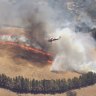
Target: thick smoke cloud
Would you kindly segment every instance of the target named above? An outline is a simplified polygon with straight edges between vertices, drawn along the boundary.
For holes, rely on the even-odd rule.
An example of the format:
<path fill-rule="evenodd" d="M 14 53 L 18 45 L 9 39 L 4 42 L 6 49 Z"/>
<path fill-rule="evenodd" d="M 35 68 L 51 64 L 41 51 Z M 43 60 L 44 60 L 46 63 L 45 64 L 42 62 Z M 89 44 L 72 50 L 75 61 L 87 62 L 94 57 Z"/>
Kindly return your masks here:
<path fill-rule="evenodd" d="M 96 27 L 96 9 L 95 11 L 96 0 L 48 0 L 1 0 L 0 3 L 0 27 L 4 26 L 23 27 L 25 31 L 24 35 L 32 39 L 30 39 L 31 46 L 34 46 L 45 51 L 51 51 L 53 54 L 54 59 L 53 62 L 51 69 L 53 71 L 65 71 L 69 70 L 73 71 L 84 72 L 92 71 L 96 70 L 95 62 L 94 58 L 95 58 L 92 54 L 93 50 L 95 53 L 95 45 L 95 41 L 90 33 L 92 29 Z M 52 37 L 56 38 L 60 37 L 61 35 L 61 39 L 51 44 L 49 44 L 48 39 Z"/>
<path fill-rule="evenodd" d="M 95 58 L 96 54 L 95 50 L 96 44 L 95 40 L 89 35 L 91 34 L 85 33 L 79 33 L 73 32 L 75 31 L 69 28 L 65 28 L 61 30 L 57 30 L 57 32 L 53 35 L 57 36 L 60 35 L 63 37 L 60 40 L 53 44 L 57 49 L 57 53 L 54 61 L 51 68 L 51 71 L 59 71 L 57 72 L 61 71 L 65 72 L 70 70 L 71 71 L 75 71 L 80 73 L 84 73 L 90 71 L 96 72 L 96 62 Z"/>
<path fill-rule="evenodd" d="M 31 45 L 36 47 L 42 50 L 47 51 L 48 51 L 49 47 L 48 43 L 47 42 L 47 38 L 46 40 L 48 31 L 50 32 L 50 27 L 47 28 L 47 23 L 48 22 L 44 21 L 44 17 L 40 17 L 38 13 L 34 13 L 32 14 L 28 13 L 28 16 L 24 17 L 21 17 L 26 20 L 23 20 L 24 24 L 26 24 L 25 31 L 25 35 L 30 38 L 31 38 L 30 41 Z"/>
<path fill-rule="evenodd" d="M 50 46 L 47 41 L 48 39 L 48 34 L 54 30 L 51 29 L 54 29 L 50 26 L 54 26 L 50 24 L 52 24 L 52 21 L 50 19 L 53 11 L 51 9 L 48 5 L 48 2 L 43 0 L 42 0 L 38 2 L 35 0 L 34 0 L 31 2 L 32 1 L 26 2 L 27 1 L 23 2 L 24 3 L 20 5 L 19 13 L 21 20 L 22 24 L 24 27 L 25 31 L 25 35 L 30 38 L 31 38 L 30 43 L 33 45 L 31 46 L 35 46 L 35 47 L 45 51 L 49 51 L 50 47 Z M 49 12 L 50 14 L 50 15 L 48 14 Z"/>

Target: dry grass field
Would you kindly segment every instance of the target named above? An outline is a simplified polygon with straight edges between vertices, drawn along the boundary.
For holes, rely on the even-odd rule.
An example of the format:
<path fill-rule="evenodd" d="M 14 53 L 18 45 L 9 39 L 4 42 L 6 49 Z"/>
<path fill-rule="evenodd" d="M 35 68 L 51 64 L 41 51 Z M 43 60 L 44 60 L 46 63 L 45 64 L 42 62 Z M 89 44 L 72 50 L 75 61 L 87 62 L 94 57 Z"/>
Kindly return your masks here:
<path fill-rule="evenodd" d="M 73 72 L 60 73 L 56 73 L 50 72 L 50 70 L 51 64 L 46 63 L 42 64 L 38 62 L 29 61 L 28 59 L 20 58 L 15 57 L 18 55 L 18 57 L 21 53 L 24 54 L 24 51 L 20 52 L 22 51 L 17 51 L 18 48 L 12 46 L 6 45 L 0 45 L 0 74 L 4 73 L 5 74 L 8 76 L 13 77 L 18 76 L 22 76 L 26 78 L 33 79 L 33 78 L 38 80 L 45 79 L 49 79 L 47 80 L 54 79 L 60 79 L 64 78 L 66 79 L 80 76 L 80 74 Z M 61 94 L 57 94 L 53 95 L 47 94 L 46 95 L 40 94 L 36 95 L 30 94 L 17 94 L 8 90 L 4 89 L 0 89 L 0 96 L 66 96 L 66 94 L 65 93 Z M 89 86 L 89 87 L 76 90 L 77 94 L 77 96 L 96 96 L 96 85 L 92 86 Z M 21 34 L 25 31 L 23 29 L 15 28 L 16 29 L 12 28 L 7 28 L 3 29 L 3 27 L 0 31 L 1 32 L 16 33 L 17 35 L 17 33 Z M 16 52 L 16 56 L 14 55 Z M 19 49 L 21 50 L 20 47 Z M 30 54 L 29 57 L 30 59 Z"/>
<path fill-rule="evenodd" d="M 11 49 L 13 47 L 9 46 L 2 46 L 1 44 L 0 49 L 0 74 L 4 73 L 5 74 L 8 76 L 12 77 L 19 76 L 17 75 L 23 76 L 27 78 L 33 79 L 34 78 L 39 80 L 42 79 L 56 79 L 67 78 L 65 79 L 69 78 L 73 78 L 74 76 L 78 77 L 79 75 L 79 74 L 74 72 L 72 73 L 73 72 L 60 73 L 56 73 L 50 72 L 50 68 L 51 64 L 46 64 L 48 63 L 44 64 L 32 62 L 28 62 L 30 61 L 21 58 L 17 58 L 13 57 L 13 53 Z"/>
<path fill-rule="evenodd" d="M 50 73 L 50 68 L 51 64 L 45 63 L 44 64 L 37 62 L 30 62 L 28 59 L 22 58 L 17 58 L 18 55 L 18 57 L 23 54 L 23 55 L 27 53 L 24 51 L 21 50 L 23 49 L 18 48 L 8 45 L 0 45 L 0 74 L 3 73 L 7 75 L 7 76 L 14 77 L 19 75 L 22 76 L 32 79 L 34 78 L 37 79 L 54 79 L 69 78 L 73 78 L 75 76 L 79 76 L 79 74 L 70 72 L 64 73 L 57 73 L 59 74 L 51 72 Z M 3 26 L 0 30 L 0 33 L 18 34 L 22 34 L 24 33 L 24 29 L 22 28 L 6 27 L 3 28 Z M 32 58 L 30 56 L 28 53 L 27 55 L 29 55 L 29 56 L 26 57 L 28 58 Z M 14 55 L 15 53 L 16 55 Z M 34 58 L 34 55 L 33 56 Z"/>

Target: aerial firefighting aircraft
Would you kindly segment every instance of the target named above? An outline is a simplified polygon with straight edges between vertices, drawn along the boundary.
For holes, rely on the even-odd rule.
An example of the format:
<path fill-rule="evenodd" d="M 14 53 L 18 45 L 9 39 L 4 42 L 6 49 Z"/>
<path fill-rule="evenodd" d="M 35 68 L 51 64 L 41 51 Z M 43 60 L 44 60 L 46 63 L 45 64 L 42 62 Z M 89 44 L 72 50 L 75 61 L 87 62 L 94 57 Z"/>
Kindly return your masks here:
<path fill-rule="evenodd" d="M 58 38 L 51 38 L 47 41 L 49 42 L 52 42 L 60 39 L 61 37 L 61 36 Z"/>

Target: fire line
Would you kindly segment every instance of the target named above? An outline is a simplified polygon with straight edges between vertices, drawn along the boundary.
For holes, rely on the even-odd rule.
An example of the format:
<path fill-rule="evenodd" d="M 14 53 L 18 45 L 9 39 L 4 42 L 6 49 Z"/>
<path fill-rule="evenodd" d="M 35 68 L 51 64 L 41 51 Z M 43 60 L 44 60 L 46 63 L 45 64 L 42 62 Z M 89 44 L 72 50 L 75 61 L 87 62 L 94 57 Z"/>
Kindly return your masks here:
<path fill-rule="evenodd" d="M 53 56 L 49 53 L 45 52 L 42 50 L 36 49 L 38 48 L 34 48 L 27 46 L 26 46 L 22 44 L 20 45 L 21 44 L 17 44 L 14 42 L 0 42 L 0 44 L 4 45 L 8 45 L 17 46 L 28 51 L 33 51 L 37 53 L 39 53 L 46 56 L 52 57 Z M 49 61 L 47 62 L 51 64 L 53 62 L 51 60 L 47 60 Z"/>

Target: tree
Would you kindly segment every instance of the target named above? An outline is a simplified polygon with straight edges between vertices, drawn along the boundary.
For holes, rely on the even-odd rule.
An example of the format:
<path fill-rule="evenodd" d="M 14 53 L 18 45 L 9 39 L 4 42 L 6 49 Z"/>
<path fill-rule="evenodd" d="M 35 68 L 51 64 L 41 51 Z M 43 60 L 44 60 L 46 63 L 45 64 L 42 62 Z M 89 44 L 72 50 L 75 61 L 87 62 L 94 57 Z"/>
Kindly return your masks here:
<path fill-rule="evenodd" d="M 67 84 L 68 82 L 68 88 L 69 90 L 73 88 L 73 83 L 71 79 L 68 79 Z"/>
<path fill-rule="evenodd" d="M 2 74 L 0 76 L 0 86 L 4 88 L 7 88 L 9 83 L 8 84 L 9 80 L 9 79 L 6 75 Z"/>
<path fill-rule="evenodd" d="M 18 76 L 14 78 L 11 78 L 3 74 L 0 75 L 0 87 L 2 88 L 6 88 L 10 90 L 14 91 L 18 93 L 26 93 L 30 92 L 35 94 L 40 93 L 44 93 L 42 94 L 49 93 L 53 94 L 56 93 L 61 93 L 67 91 L 68 91 L 67 94 L 67 96 L 76 96 L 76 95 L 73 91 L 69 91 L 67 90 L 77 89 L 75 88 L 85 87 L 96 83 L 96 73 L 94 73 L 90 72 L 86 74 L 82 74 L 79 78 L 75 77 L 73 79 L 69 79 L 66 81 L 65 79 L 49 80 L 34 80 L 36 79 L 30 80 L 26 78 L 21 77 L 23 76 Z"/>
<path fill-rule="evenodd" d="M 76 77 L 75 76 L 72 80 L 73 84 L 73 88 L 76 88 L 74 89 L 79 88 L 80 88 L 80 82 L 78 78 Z"/>

